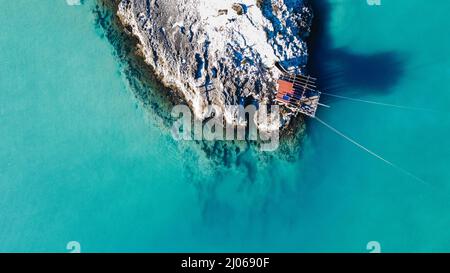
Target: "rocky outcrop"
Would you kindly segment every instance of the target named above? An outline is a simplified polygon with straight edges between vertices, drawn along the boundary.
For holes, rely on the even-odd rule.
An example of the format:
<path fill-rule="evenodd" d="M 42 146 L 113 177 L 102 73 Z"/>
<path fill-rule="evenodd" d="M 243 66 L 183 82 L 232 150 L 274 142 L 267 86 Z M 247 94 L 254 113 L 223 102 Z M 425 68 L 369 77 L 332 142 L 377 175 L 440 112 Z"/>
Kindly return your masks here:
<path fill-rule="evenodd" d="M 280 71 L 273 65 L 278 61 L 285 67 L 301 74 L 307 59 L 307 47 L 302 38 L 308 34 L 312 13 L 303 0 L 128 0 L 118 1 L 117 14 L 123 24 L 139 41 L 139 47 L 145 62 L 153 68 L 155 74 L 164 84 L 180 93 L 198 118 L 203 119 L 207 114 L 206 107 L 212 104 L 222 107 L 227 122 L 235 123 L 234 114 L 225 105 L 252 104 L 272 104 L 278 78 Z M 287 124 L 291 114 L 282 112 L 282 124 Z"/>

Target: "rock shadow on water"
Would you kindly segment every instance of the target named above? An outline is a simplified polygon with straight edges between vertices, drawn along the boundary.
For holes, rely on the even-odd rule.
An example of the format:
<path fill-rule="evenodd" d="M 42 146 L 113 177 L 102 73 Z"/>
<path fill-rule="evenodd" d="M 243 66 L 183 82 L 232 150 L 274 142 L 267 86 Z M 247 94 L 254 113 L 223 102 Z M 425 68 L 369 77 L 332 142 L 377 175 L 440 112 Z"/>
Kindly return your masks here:
<path fill-rule="evenodd" d="M 311 0 L 310 3 L 314 11 L 314 15 L 311 36 L 308 42 L 310 54 L 308 64 L 308 69 L 310 74 L 318 78 L 318 83 L 322 91 L 335 94 L 351 96 L 362 96 L 367 94 L 380 95 L 386 95 L 393 91 L 392 87 L 396 85 L 401 79 L 404 73 L 406 57 L 400 52 L 390 50 L 368 54 L 364 53 L 357 53 L 346 47 L 339 48 L 334 46 L 334 42 L 328 26 L 329 22 L 331 22 L 330 13 L 332 7 L 329 0 Z M 358 90 L 358 93 L 352 93 L 348 90 Z M 325 98 L 324 102 L 330 102 L 329 98 Z M 333 5 L 339 5 L 339 3 L 333 3 Z"/>
<path fill-rule="evenodd" d="M 388 50 L 369 53 L 358 53 L 347 47 L 336 47 L 330 27 L 332 8 L 338 6 L 342 2 L 327 0 L 309 0 L 314 13 L 310 37 L 308 38 L 309 58 L 307 67 L 310 75 L 318 78 L 318 86 L 320 91 L 354 98 L 363 98 L 367 95 L 378 96 L 385 96 L 393 92 L 395 86 L 400 83 L 405 73 L 407 57 L 403 52 Z M 323 165 L 332 164 L 329 154 L 337 149 L 334 141 L 323 141 L 323 133 L 319 130 L 311 129 L 308 134 L 315 151 L 314 160 L 320 160 Z M 321 168 L 310 168 L 305 174 L 305 180 L 314 180 L 318 184 L 317 177 L 321 177 Z M 341 99 L 323 95 L 322 102 L 332 106 L 332 102 Z M 309 128 L 323 128 L 311 118 L 307 123 Z M 325 109 L 323 113 L 318 113 L 319 118 L 325 114 Z M 331 114 L 333 109 L 329 109 Z"/>

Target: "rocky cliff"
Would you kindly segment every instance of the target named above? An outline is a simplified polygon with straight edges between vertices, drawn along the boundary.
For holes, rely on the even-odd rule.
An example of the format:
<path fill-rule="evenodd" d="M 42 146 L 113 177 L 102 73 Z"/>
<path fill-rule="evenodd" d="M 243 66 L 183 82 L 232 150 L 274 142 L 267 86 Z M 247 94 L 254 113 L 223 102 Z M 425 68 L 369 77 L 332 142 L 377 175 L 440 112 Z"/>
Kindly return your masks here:
<path fill-rule="evenodd" d="M 302 73 L 307 60 L 307 46 L 303 39 L 309 32 L 312 12 L 303 0 L 126 0 L 117 1 L 117 14 L 121 22 L 138 40 L 141 53 L 163 84 L 175 90 L 183 97 L 198 118 L 203 119 L 207 114 L 206 107 L 212 104 L 223 108 L 227 122 L 234 123 L 234 113 L 227 112 L 225 105 L 232 105 L 252 103 L 263 104 L 272 104 L 280 71 L 274 65 L 279 61 L 285 68 L 292 69 L 297 73 Z M 282 113 L 282 124 L 287 124 L 290 113 Z"/>

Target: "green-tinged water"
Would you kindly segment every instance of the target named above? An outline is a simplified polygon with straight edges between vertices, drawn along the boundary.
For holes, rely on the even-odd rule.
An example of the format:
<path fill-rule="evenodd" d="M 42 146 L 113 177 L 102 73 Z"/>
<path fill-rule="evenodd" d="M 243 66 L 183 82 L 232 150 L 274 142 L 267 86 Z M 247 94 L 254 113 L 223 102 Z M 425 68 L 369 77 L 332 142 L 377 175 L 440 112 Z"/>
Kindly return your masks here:
<path fill-rule="evenodd" d="M 190 144 L 176 142 L 159 124 L 153 113 L 146 112 L 134 98 L 111 46 L 95 25 L 92 0 L 81 6 L 68 6 L 64 0 L 39 1 L 30 0 L 2 1 L 0 26 L 0 252 L 65 252 L 68 241 L 79 241 L 83 252 L 232 251 L 365 252 L 368 241 L 379 241 L 384 252 L 450 251 L 450 94 L 450 54 L 449 23 L 446 12 L 450 7 L 450 1 L 382 0 L 382 6 L 368 6 L 364 0 L 315 1 L 325 20 L 314 55 L 314 72 L 320 77 L 323 89 L 337 94 L 369 100 L 430 109 L 434 111 L 399 109 L 342 100 L 324 99 L 332 108 L 318 111 L 320 118 L 398 166 L 394 168 L 365 152 L 314 120 L 308 121 L 308 133 L 301 156 L 296 162 L 272 161 L 265 165 L 256 163 L 253 153 L 244 154 L 235 166 L 230 169 L 207 162 Z M 419 177 L 423 182 L 408 176 L 405 171 Z"/>

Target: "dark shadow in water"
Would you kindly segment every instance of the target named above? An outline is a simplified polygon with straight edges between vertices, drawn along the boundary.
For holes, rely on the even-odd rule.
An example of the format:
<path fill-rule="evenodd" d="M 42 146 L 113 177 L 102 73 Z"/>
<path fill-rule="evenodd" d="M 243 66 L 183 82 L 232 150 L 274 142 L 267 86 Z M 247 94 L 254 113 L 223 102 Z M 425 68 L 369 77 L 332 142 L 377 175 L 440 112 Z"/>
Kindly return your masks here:
<path fill-rule="evenodd" d="M 322 91 L 332 93 L 343 95 L 364 95 L 362 94 L 351 94 L 346 90 L 364 90 L 365 94 L 372 93 L 383 95 L 390 92 L 392 86 L 396 85 L 404 73 L 405 59 L 399 52 L 391 51 L 379 52 L 371 54 L 361 54 L 353 52 L 347 48 L 337 48 L 333 46 L 334 42 L 328 26 L 331 19 L 330 14 L 331 5 L 329 0 L 309 0 L 314 12 L 314 16 L 311 36 L 308 41 L 310 57 L 308 63 L 309 73 L 318 78 L 319 87 Z"/>
<path fill-rule="evenodd" d="M 309 52 L 308 69 L 310 75 L 318 78 L 318 87 L 320 91 L 351 97 L 360 98 L 370 94 L 383 96 L 389 94 L 402 78 L 405 71 L 406 57 L 402 52 L 390 51 L 374 52 L 370 54 L 363 54 L 354 52 L 349 48 L 337 48 L 335 44 L 329 28 L 331 9 L 340 3 L 334 3 L 330 0 L 308 0 L 314 12 L 314 17 L 310 36 L 308 40 Z M 322 130 L 309 130 L 311 144 L 315 150 L 314 160 L 322 165 L 333 164 L 330 150 L 337 154 L 342 147 L 338 143 L 343 140 L 336 137 L 324 141 L 322 126 L 312 119 L 308 119 L 308 128 L 317 127 Z M 311 188 L 321 183 L 316 178 L 321 176 L 321 167 L 308 169 L 304 174 L 304 181 L 311 181 Z M 329 104 L 338 99 L 325 96 L 322 97 L 322 103 Z M 321 118 L 327 112 L 332 114 L 333 108 L 326 110 L 319 110 L 317 117 Z M 330 135 L 334 132 L 328 131 Z M 386 40 L 390 37 L 386 35 Z M 355 31 L 351 29 L 347 31 Z"/>

